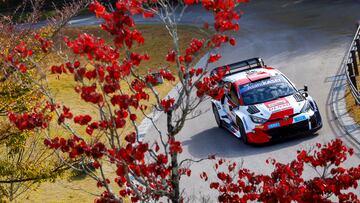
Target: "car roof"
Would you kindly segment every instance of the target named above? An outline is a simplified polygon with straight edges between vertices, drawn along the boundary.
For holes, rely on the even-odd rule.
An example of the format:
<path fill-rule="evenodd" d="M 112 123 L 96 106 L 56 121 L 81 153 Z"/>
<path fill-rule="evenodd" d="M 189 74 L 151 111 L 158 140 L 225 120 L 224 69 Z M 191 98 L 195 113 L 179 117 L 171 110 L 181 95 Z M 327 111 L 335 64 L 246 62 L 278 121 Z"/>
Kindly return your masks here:
<path fill-rule="evenodd" d="M 252 69 L 245 71 L 243 71 L 224 77 L 223 81 L 228 82 L 230 82 L 236 84 L 237 86 L 244 85 L 251 82 L 255 82 L 255 81 L 274 76 L 281 74 L 282 74 L 279 70 L 269 67 L 261 67 L 259 68 Z"/>

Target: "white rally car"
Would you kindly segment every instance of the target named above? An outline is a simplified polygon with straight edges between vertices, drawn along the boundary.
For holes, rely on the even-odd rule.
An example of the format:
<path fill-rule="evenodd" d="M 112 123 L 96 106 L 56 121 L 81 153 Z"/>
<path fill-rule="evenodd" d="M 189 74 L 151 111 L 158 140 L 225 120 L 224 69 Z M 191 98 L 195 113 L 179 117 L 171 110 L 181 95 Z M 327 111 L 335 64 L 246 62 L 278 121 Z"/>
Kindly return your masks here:
<path fill-rule="evenodd" d="M 246 143 L 265 143 L 280 137 L 292 135 L 301 132 L 309 132 L 314 133 L 322 127 L 322 122 L 319 110 L 315 101 L 308 95 L 306 86 L 300 90 L 296 89 L 295 85 L 283 74 L 278 70 L 265 65 L 262 59 L 258 58 L 254 58 L 214 69 L 211 74 L 216 74 L 225 67 L 231 68 L 225 75 L 222 82 L 226 89 L 224 97 L 220 101 L 214 100 L 212 102 L 213 111 L 218 126 L 226 128 L 237 137 L 242 139 Z"/>

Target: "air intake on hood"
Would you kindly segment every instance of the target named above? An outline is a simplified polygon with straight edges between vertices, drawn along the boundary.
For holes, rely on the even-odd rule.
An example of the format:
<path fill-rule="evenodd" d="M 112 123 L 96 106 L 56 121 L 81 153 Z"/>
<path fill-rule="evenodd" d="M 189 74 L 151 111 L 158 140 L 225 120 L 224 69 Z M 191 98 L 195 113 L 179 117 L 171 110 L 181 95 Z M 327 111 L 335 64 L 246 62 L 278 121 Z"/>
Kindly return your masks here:
<path fill-rule="evenodd" d="M 297 102 L 300 102 L 306 100 L 304 98 L 301 94 L 297 93 L 298 94 L 294 94 L 294 97 Z"/>
<path fill-rule="evenodd" d="M 255 114 L 260 112 L 260 111 L 256 106 L 252 105 L 248 106 L 248 107 L 247 111 L 251 114 Z"/>

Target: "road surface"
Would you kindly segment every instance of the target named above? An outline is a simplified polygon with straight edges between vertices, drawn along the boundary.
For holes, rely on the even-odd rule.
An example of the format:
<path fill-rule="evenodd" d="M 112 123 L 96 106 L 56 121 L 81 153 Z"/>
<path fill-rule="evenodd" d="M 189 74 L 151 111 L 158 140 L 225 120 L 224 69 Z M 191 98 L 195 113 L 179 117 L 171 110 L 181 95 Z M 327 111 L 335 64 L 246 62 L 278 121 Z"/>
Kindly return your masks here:
<path fill-rule="evenodd" d="M 304 1 L 274 0 L 258 0 L 242 7 L 246 14 L 240 19 L 241 31 L 235 35 L 237 39 L 237 47 L 226 46 L 218 50 L 224 58 L 215 65 L 222 65 L 257 56 L 262 57 L 268 65 L 279 68 L 286 75 L 300 88 L 306 83 L 309 88 L 309 93 L 316 99 L 322 114 L 324 125 L 316 136 L 303 136 L 273 144 L 269 146 L 257 147 L 245 145 L 225 130 L 217 128 L 212 112 L 210 111 L 188 122 L 178 137 L 182 141 L 184 151 L 181 157 L 191 157 L 195 159 L 207 157 L 208 154 L 215 154 L 220 157 L 239 162 L 243 161 L 243 166 L 259 173 L 269 173 L 272 167 L 265 164 L 265 160 L 271 157 L 281 162 L 288 162 L 295 158 L 297 149 L 308 148 L 318 142 L 323 143 L 335 138 L 341 138 L 351 147 L 355 148 L 357 155 L 346 162 L 347 167 L 360 163 L 359 150 L 349 138 L 336 128 L 328 100 L 330 89 L 338 70 L 343 57 L 348 47 L 355 30 L 355 24 L 360 18 L 360 1 L 350 0 L 345 1 L 321 0 L 314 1 L 308 0 Z M 198 175 L 204 170 L 212 172 L 213 162 L 205 161 L 191 166 L 193 176 L 183 178 L 181 184 L 187 196 L 191 197 L 190 202 L 199 202 L 201 197 L 210 198 L 211 202 L 216 200 L 215 194 L 208 189 L 208 184 L 204 184 Z M 165 117 L 161 116 L 158 121 L 160 128 L 165 129 Z M 204 110 L 211 108 L 210 102 L 204 102 L 200 108 Z M 146 139 L 151 139 L 151 135 L 156 135 L 153 128 L 146 134 Z M 305 177 L 313 176 L 311 171 L 305 170 Z M 193 14 L 189 13 L 183 17 L 189 21 Z"/>

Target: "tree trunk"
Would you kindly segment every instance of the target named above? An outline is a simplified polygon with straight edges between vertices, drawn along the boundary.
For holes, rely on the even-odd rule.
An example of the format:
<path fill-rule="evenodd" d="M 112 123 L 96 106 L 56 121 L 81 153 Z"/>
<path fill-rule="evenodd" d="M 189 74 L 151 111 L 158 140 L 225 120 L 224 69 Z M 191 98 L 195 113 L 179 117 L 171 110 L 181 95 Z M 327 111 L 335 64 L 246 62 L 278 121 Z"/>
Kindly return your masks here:
<path fill-rule="evenodd" d="M 172 153 L 170 154 L 171 158 L 172 173 L 171 176 L 171 182 L 173 190 L 173 193 L 171 197 L 170 198 L 172 202 L 173 203 L 179 203 L 180 201 L 180 187 L 179 183 L 180 177 L 178 171 L 179 164 L 178 161 L 178 154 L 176 153 Z M 172 114 L 173 110 L 171 110 L 167 112 L 167 125 L 168 137 L 169 141 L 170 139 L 174 140 L 175 139 L 174 134 L 174 128 L 172 125 Z"/>
<path fill-rule="evenodd" d="M 171 197 L 171 199 L 172 203 L 179 203 L 180 201 L 180 183 L 179 185 L 180 177 L 178 171 L 178 154 L 176 153 L 172 153 L 171 155 L 172 173 L 171 181 L 172 187 L 174 191 L 173 192 L 173 197 Z"/>

